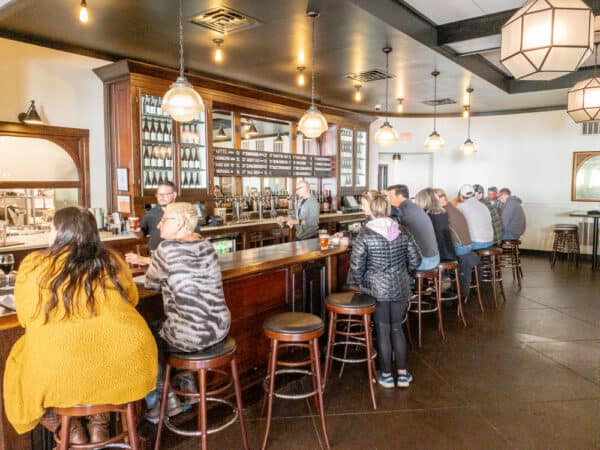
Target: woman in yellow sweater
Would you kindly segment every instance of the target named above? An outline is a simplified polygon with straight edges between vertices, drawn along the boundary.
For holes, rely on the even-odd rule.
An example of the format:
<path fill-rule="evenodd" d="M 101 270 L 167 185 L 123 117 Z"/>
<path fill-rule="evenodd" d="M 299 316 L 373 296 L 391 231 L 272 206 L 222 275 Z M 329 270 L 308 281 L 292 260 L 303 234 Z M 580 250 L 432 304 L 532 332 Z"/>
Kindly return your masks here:
<path fill-rule="evenodd" d="M 91 404 L 120 404 L 141 399 L 155 387 L 157 372 L 157 351 L 154 339 L 145 321 L 135 309 L 138 299 L 138 293 L 128 268 L 121 258 L 102 246 L 93 215 L 83 208 L 71 207 L 57 211 L 51 227 L 48 249 L 28 255 L 20 265 L 15 287 L 15 303 L 19 322 L 25 329 L 25 335 L 14 344 L 6 364 L 3 389 L 7 418 L 19 434 L 30 431 L 41 421 L 45 425 L 53 422 L 46 412 L 47 408 Z M 95 443 L 107 436 L 108 416 L 91 416 L 88 426 L 91 442 Z M 85 443 L 88 439 L 79 421 L 75 421 L 70 430 L 77 443 Z"/>

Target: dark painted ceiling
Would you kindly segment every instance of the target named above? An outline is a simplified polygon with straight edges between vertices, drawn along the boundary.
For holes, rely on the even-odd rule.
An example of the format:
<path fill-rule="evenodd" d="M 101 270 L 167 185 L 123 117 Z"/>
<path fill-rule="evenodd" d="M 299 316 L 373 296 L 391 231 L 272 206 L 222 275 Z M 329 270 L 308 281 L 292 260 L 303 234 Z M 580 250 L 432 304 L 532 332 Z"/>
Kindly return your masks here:
<path fill-rule="evenodd" d="M 317 95 L 322 103 L 356 110 L 373 111 L 375 105 L 385 103 L 385 81 L 367 82 L 363 88 L 364 101 L 358 105 L 352 99 L 354 83 L 344 77 L 347 73 L 385 68 L 385 59 L 381 49 L 385 44 L 394 47 L 390 59 L 390 72 L 398 77 L 390 81 L 390 109 L 395 110 L 395 97 L 404 97 L 404 112 L 429 113 L 432 108 L 421 103 L 433 97 L 433 82 L 429 73 L 436 67 L 441 73 L 438 82 L 438 96 L 456 100 L 458 104 L 440 107 L 439 112 L 460 112 L 462 95 L 467 86 L 475 87 L 473 111 L 492 111 L 561 105 L 566 103 L 566 89 L 575 82 L 570 79 L 560 84 L 528 85 L 517 84 L 479 55 L 472 58 L 457 57 L 449 47 L 437 46 L 437 27 L 399 0 L 312 0 L 322 13 L 317 22 Z M 178 66 L 178 1 L 171 0 L 88 0 L 90 21 L 84 25 L 78 20 L 79 0 L 15 0 L 0 9 L 0 36 L 86 53 L 108 59 L 127 57 L 170 67 Z M 299 52 L 305 52 L 305 65 L 310 67 L 310 24 L 306 16 L 307 1 L 300 0 L 184 0 L 184 17 L 190 17 L 211 7 L 226 5 L 259 20 L 261 24 L 255 28 L 223 36 L 204 28 L 189 23 L 185 24 L 185 57 L 187 69 L 303 97 L 310 97 L 309 83 L 303 88 L 294 85 Z M 225 61 L 219 65 L 212 62 L 213 38 L 224 38 Z"/>

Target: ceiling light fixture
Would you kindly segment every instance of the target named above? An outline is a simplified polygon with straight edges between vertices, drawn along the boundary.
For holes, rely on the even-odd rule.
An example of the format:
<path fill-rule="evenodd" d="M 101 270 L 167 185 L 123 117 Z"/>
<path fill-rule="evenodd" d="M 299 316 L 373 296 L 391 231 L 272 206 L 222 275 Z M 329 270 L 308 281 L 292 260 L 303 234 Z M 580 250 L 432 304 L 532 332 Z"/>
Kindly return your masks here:
<path fill-rule="evenodd" d="M 468 135 L 466 141 L 462 144 L 461 149 L 465 156 L 469 156 L 477 153 L 477 149 L 474 143 L 470 138 L 470 125 L 471 115 L 467 114 Z M 471 105 L 471 96 L 474 89 L 469 87 L 466 91 L 468 94 L 469 105 L 465 107 L 470 111 Z"/>
<path fill-rule="evenodd" d="M 303 72 L 306 68 L 305 66 L 299 66 L 298 68 L 297 66 L 298 73 L 299 71 L 297 78 L 297 84 L 300 86 L 304 86 L 306 82 Z"/>
<path fill-rule="evenodd" d="M 284 142 L 280 132 L 278 132 L 276 138 L 274 139 L 274 143 L 278 143 L 283 144 L 283 142 Z"/>
<path fill-rule="evenodd" d="M 86 0 L 81 0 L 80 6 L 79 19 L 82 23 L 87 23 L 89 19 Z"/>
<path fill-rule="evenodd" d="M 595 60 L 593 74 L 591 78 L 583 80 L 575 84 L 568 92 L 568 99 L 567 112 L 573 120 L 577 123 L 598 120 L 600 117 L 600 78 L 598 78 L 596 73 L 598 49 L 598 44 L 596 44 L 595 53 Z"/>
<path fill-rule="evenodd" d="M 385 111 L 385 119 L 383 124 L 377 131 L 374 138 L 376 143 L 384 147 L 392 145 L 398 141 L 399 137 L 396 131 L 388 121 L 388 97 L 389 77 L 386 77 Z M 386 74 L 389 74 L 389 53 L 391 53 L 392 49 L 391 47 L 385 47 L 381 50 L 386 54 Z"/>
<path fill-rule="evenodd" d="M 362 100 L 361 86 L 362 85 L 358 84 L 354 86 L 355 90 L 354 99 L 355 102 L 361 102 Z"/>
<path fill-rule="evenodd" d="M 592 52 L 594 36 L 594 13 L 583 0 L 532 0 L 519 9 L 501 28 L 501 62 L 505 65 L 515 78 L 525 80 L 551 80 L 577 70 Z"/>
<path fill-rule="evenodd" d="M 259 132 L 257 128 L 254 123 L 255 122 L 251 122 L 248 131 L 246 132 L 246 136 L 249 137 L 254 137 L 259 135 Z"/>
<path fill-rule="evenodd" d="M 392 160 L 395 162 L 397 162 L 401 161 L 401 154 L 399 153 L 394 153 L 393 156 Z"/>
<path fill-rule="evenodd" d="M 431 74 L 434 78 L 434 113 L 433 117 L 434 121 L 434 127 L 433 131 L 426 140 L 424 145 L 427 150 L 432 151 L 436 151 L 442 148 L 445 143 L 442 137 L 437 133 L 436 126 L 437 100 L 437 78 L 441 73 L 435 69 Z"/>
<path fill-rule="evenodd" d="M 179 52 L 180 72 L 179 76 L 164 96 L 162 102 L 162 110 L 169 114 L 175 121 L 182 122 L 187 122 L 192 120 L 199 114 L 204 111 L 204 105 L 201 97 L 189 82 L 184 75 L 183 33 L 182 0 L 179 0 Z"/>
<path fill-rule="evenodd" d="M 311 77 L 312 81 L 311 96 L 311 105 L 307 111 L 300 120 L 298 127 L 305 137 L 312 138 L 318 137 L 328 129 L 327 121 L 315 105 L 315 56 L 316 52 L 315 35 L 315 22 L 320 13 L 316 10 L 307 10 L 307 16 L 312 19 L 312 34 L 311 41 L 312 45 L 311 58 Z"/>
<path fill-rule="evenodd" d="M 215 137 L 220 140 L 226 139 L 227 137 L 226 133 L 225 132 L 223 124 L 222 123 L 219 127 L 219 129 Z"/>
<path fill-rule="evenodd" d="M 34 100 L 31 100 L 28 108 L 26 112 L 20 113 L 18 116 L 18 120 L 23 123 L 30 124 L 44 124 L 36 110 Z"/>
<path fill-rule="evenodd" d="M 223 61 L 223 53 L 220 47 L 222 43 L 223 44 L 224 40 L 220 38 L 215 38 L 217 39 L 213 39 L 213 43 L 215 43 L 216 47 L 214 53 L 213 58 L 215 62 L 220 63 Z"/>
<path fill-rule="evenodd" d="M 397 98 L 397 103 L 398 101 L 397 107 L 397 111 L 398 113 L 402 113 L 403 111 L 403 98 Z"/>

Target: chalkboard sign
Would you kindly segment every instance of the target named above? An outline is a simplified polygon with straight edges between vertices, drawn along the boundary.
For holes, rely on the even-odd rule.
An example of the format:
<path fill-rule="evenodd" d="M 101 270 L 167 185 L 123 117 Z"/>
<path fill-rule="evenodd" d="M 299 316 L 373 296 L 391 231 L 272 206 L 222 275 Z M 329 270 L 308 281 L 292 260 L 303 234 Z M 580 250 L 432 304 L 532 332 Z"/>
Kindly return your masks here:
<path fill-rule="evenodd" d="M 333 177 L 333 162 L 331 157 L 307 155 L 294 155 L 287 153 L 278 153 L 248 150 L 239 150 L 227 148 L 213 148 L 213 176 L 242 176 L 265 177 L 314 177 L 329 178 Z"/>

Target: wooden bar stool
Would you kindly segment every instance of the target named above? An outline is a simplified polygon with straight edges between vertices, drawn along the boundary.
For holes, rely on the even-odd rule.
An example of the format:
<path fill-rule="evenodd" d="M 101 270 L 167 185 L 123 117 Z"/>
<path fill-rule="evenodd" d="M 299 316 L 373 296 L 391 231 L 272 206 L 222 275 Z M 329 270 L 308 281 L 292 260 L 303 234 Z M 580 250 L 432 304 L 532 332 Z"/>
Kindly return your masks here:
<path fill-rule="evenodd" d="M 438 272 L 437 268 L 429 271 L 415 271 L 410 275 L 416 280 L 417 290 L 417 297 L 409 302 L 409 307 L 408 311 L 418 315 L 418 341 L 419 349 L 422 345 L 422 314 L 437 312 L 438 318 L 438 329 L 444 341 L 446 337 L 443 326 L 443 320 L 441 312 L 440 290 L 439 287 Z M 435 304 L 433 305 L 426 304 L 423 300 L 423 294 L 424 280 L 429 280 L 434 287 L 435 295 Z"/>
<path fill-rule="evenodd" d="M 265 432 L 261 448 L 266 450 L 272 417 L 272 407 L 273 397 L 288 399 L 302 399 L 314 396 L 316 406 L 319 411 L 325 446 L 328 450 L 330 446 L 324 414 L 322 382 L 320 368 L 318 339 L 324 332 L 323 322 L 319 317 L 312 314 L 297 312 L 289 312 L 275 315 L 266 319 L 263 325 L 264 334 L 271 340 L 271 347 L 267 375 L 264 382 L 265 390 L 265 398 L 267 406 L 267 419 Z M 275 392 L 275 376 L 290 373 L 308 375 L 312 377 L 314 391 L 295 395 Z M 278 349 L 291 348 L 307 348 L 310 355 L 308 360 L 290 362 L 278 359 Z M 310 370 L 302 369 L 309 366 Z M 278 370 L 278 366 L 284 367 Z"/>
<path fill-rule="evenodd" d="M 553 251 L 551 259 L 551 267 L 554 267 L 558 254 L 561 253 L 566 254 L 568 262 L 574 261 L 577 268 L 578 267 L 580 254 L 580 248 L 578 234 L 578 229 L 577 225 L 571 224 L 556 224 L 554 231 Z"/>
<path fill-rule="evenodd" d="M 477 298 L 481 312 L 483 313 L 484 309 L 481 296 L 481 292 L 479 279 L 479 275 L 478 266 L 474 266 L 472 272 L 472 279 L 470 287 L 469 285 L 469 290 L 475 289 L 476 290 Z"/>
<path fill-rule="evenodd" d="M 505 303 L 506 299 L 504 292 L 502 280 L 501 261 L 502 263 L 502 249 L 494 247 L 476 250 L 476 253 L 480 256 L 481 260 L 480 267 L 481 273 L 480 282 L 491 283 L 494 303 L 496 308 L 498 307 L 497 298 L 497 292 L 498 286 Z"/>
<path fill-rule="evenodd" d="M 370 296 L 349 291 L 332 294 L 325 299 L 325 306 L 329 314 L 329 324 L 325 371 L 323 384 L 325 388 L 330 373 L 333 359 L 343 363 L 363 363 L 367 361 L 369 385 L 373 409 L 377 410 L 374 387 L 375 380 L 375 372 L 374 360 L 376 353 L 373 348 L 370 324 L 371 316 L 376 310 L 376 299 Z M 365 348 L 366 358 L 347 358 L 347 345 L 353 345 Z M 345 345 L 344 355 L 340 357 L 334 355 L 334 349 L 336 345 Z M 336 336 L 342 336 L 343 340 L 336 342 Z M 359 325 L 358 330 L 353 330 L 353 325 Z M 338 324 L 342 324 L 342 328 L 338 329 Z M 346 316 L 339 318 L 339 314 Z M 362 316 L 360 319 L 355 316 Z"/>
<path fill-rule="evenodd" d="M 519 247 L 522 241 L 518 240 L 502 240 L 502 247 L 503 252 L 502 259 L 502 267 L 512 270 L 513 284 L 516 279 L 519 289 L 521 289 L 522 283 L 522 276 L 523 276 L 520 258 L 520 251 Z"/>
<path fill-rule="evenodd" d="M 85 405 L 69 407 L 57 407 L 51 408 L 51 411 L 60 417 L 60 427 L 53 433 L 54 439 L 57 445 L 56 450 L 81 449 L 94 449 L 109 446 L 134 450 L 139 450 L 136 422 L 135 409 L 135 402 L 131 402 L 123 405 L 113 405 L 109 404 L 99 405 Z M 72 418 L 78 418 L 96 414 L 113 413 L 120 413 L 123 431 L 104 441 L 96 443 L 82 444 L 69 444 L 70 423 Z"/>
<path fill-rule="evenodd" d="M 439 287 L 438 287 L 440 298 L 440 304 L 445 301 L 457 301 L 457 314 L 463 322 L 464 327 L 467 326 L 463 310 L 459 274 L 459 266 L 457 261 L 453 260 L 449 261 L 442 261 L 438 266 L 438 279 Z M 443 295 L 442 290 L 443 272 L 446 270 L 452 272 L 453 276 L 452 280 L 455 286 L 456 294 L 454 295 Z"/>
<path fill-rule="evenodd" d="M 242 440 L 243 449 L 249 449 L 243 415 L 243 407 L 239 380 L 235 358 L 236 344 L 234 338 L 228 337 L 223 341 L 199 352 L 189 353 L 168 353 L 163 387 L 155 446 L 155 450 L 159 450 L 163 424 L 171 431 L 177 435 L 201 438 L 201 446 L 202 450 L 207 450 L 207 435 L 223 430 L 239 420 Z M 198 431 L 191 431 L 180 429 L 174 426 L 166 414 L 169 390 L 180 396 L 196 398 L 200 399 L 198 409 Z M 170 385 L 172 368 L 189 370 L 197 373 L 198 387 L 198 393 L 186 392 L 175 389 Z M 233 415 L 226 423 L 214 428 L 207 428 L 207 402 L 213 402 L 226 405 L 232 409 Z M 237 405 L 216 396 L 225 392 L 231 388 L 233 384 Z M 216 385 L 207 385 L 207 372 L 215 373 L 218 377 Z M 230 374 L 222 368 L 230 366 Z"/>

